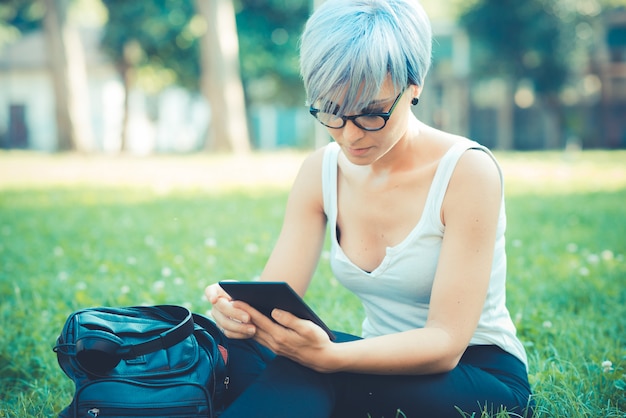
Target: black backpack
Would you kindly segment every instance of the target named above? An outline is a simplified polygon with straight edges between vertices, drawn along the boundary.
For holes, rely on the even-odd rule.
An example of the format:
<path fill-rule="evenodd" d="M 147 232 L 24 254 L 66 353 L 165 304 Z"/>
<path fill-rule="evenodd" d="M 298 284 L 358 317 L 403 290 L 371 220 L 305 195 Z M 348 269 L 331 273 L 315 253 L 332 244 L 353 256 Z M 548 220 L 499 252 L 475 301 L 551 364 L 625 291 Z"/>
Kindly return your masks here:
<path fill-rule="evenodd" d="M 181 306 L 162 305 L 118 308 L 106 307 L 84 309 L 70 314 L 54 348 L 60 366 L 68 377 L 74 381 L 75 393 L 71 404 L 58 415 L 63 418 L 126 417 L 217 417 L 222 408 L 221 401 L 228 386 L 228 378 L 226 370 L 227 354 L 225 338 L 212 321 Z"/>

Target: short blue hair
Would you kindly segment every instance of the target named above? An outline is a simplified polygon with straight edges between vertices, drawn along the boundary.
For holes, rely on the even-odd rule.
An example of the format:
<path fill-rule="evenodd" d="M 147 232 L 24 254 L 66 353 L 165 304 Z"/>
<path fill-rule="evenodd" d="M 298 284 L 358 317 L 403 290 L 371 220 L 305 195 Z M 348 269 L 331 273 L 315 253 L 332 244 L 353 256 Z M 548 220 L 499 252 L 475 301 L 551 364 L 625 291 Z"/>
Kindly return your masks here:
<path fill-rule="evenodd" d="M 376 98 L 386 78 L 390 75 L 396 94 L 411 84 L 422 86 L 431 63 L 432 31 L 429 19 L 418 0 L 327 0 L 309 18 L 300 41 L 300 65 L 308 102 L 322 108 L 333 108 L 340 115 L 358 112 Z"/>

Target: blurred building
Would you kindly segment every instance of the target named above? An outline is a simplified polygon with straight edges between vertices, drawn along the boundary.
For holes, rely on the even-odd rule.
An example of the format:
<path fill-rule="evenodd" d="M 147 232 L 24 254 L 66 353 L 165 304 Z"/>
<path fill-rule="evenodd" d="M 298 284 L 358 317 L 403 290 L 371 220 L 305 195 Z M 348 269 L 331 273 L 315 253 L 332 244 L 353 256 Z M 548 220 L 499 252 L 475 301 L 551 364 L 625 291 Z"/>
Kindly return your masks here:
<path fill-rule="evenodd" d="M 598 43 L 598 50 L 592 58 L 592 64 L 591 68 L 592 74 L 597 74 L 601 87 L 601 98 L 595 109 L 594 119 L 600 121 L 602 132 L 606 142 L 603 146 L 614 147 L 626 147 L 626 8 L 622 8 L 606 17 L 603 36 L 606 41 Z"/>
<path fill-rule="evenodd" d="M 38 31 L 27 34 L 14 43 L 0 50 L 0 148 L 16 148 L 46 151 L 55 151 L 57 147 L 54 93 L 43 31 Z M 207 127 L 210 113 L 204 100 L 199 95 L 193 95 L 181 88 L 172 87 L 154 97 L 138 89 L 131 91 L 129 99 L 128 149 L 133 152 L 143 154 L 156 151 L 187 152 L 201 146 Z M 87 69 L 91 119 L 97 151 L 116 151 L 120 148 L 123 117 L 124 88 L 117 71 L 110 60 L 99 48 L 100 31 L 92 29 L 80 31 Z"/>
<path fill-rule="evenodd" d="M 561 148 L 567 146 L 591 148 L 626 148 L 626 8 L 609 13 L 595 30 L 594 47 L 589 55 L 587 67 L 580 69 L 575 87 L 566 89 L 560 98 L 564 113 L 564 120 L 559 133 L 550 117 L 550 113 L 536 96 L 531 83 L 514 85 L 502 79 L 478 81 L 472 79 L 470 68 L 471 41 L 454 22 L 432 21 L 435 41 L 433 47 L 433 67 L 427 79 L 427 85 L 416 113 L 426 121 L 444 130 L 467 136 L 495 149 L 515 149 L 520 150 Z"/>

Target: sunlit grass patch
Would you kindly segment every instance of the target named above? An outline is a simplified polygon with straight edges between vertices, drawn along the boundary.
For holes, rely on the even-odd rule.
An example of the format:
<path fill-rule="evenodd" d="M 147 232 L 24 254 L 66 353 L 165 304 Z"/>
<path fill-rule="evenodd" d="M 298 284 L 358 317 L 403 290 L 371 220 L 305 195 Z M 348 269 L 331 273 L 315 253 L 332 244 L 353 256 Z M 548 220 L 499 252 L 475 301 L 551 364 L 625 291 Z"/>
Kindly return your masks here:
<path fill-rule="evenodd" d="M 620 190 L 626 188 L 626 151 L 587 151 L 566 153 L 560 152 L 497 153 L 496 154 L 502 164 L 506 182 L 506 187 L 508 195 L 516 195 L 537 194 L 544 195 L 565 194 Z"/>

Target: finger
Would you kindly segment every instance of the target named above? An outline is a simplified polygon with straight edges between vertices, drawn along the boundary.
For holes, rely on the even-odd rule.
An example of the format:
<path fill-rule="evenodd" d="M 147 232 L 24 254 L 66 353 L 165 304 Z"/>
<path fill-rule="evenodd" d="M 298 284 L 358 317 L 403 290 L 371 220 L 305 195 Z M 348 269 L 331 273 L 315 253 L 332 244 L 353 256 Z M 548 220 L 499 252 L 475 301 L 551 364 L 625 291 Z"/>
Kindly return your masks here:
<path fill-rule="evenodd" d="M 230 338 L 237 339 L 244 339 L 252 337 L 256 331 L 256 327 L 252 324 L 242 322 L 232 318 L 217 309 L 213 309 L 212 315 L 221 332 Z"/>
<path fill-rule="evenodd" d="M 233 304 L 238 307 L 241 305 L 243 310 L 244 308 L 250 317 L 250 321 L 259 327 L 267 330 L 277 326 L 275 322 L 267 316 L 259 311 L 242 302 L 236 300 Z"/>
<path fill-rule="evenodd" d="M 291 358 L 294 351 L 294 345 L 300 347 L 301 341 L 297 331 L 284 325 L 276 322 L 264 315 L 259 313 L 251 313 L 251 321 L 257 325 L 257 330 L 254 337 L 255 341 L 268 348 L 276 354 L 286 356 Z M 277 310 L 273 309 L 272 317 Z M 284 312 L 285 314 L 293 316 L 290 313 Z M 295 320 L 300 319 L 294 316 Z"/>
<path fill-rule="evenodd" d="M 274 309 L 272 312 L 272 318 L 279 324 L 286 328 L 292 330 L 299 335 L 309 340 L 313 339 L 317 340 L 320 338 L 326 339 L 328 337 L 325 331 L 320 327 L 311 321 L 302 319 L 289 312 L 278 309 Z"/>
<path fill-rule="evenodd" d="M 231 300 L 230 296 L 225 292 L 223 288 L 216 283 L 208 286 L 205 289 L 205 297 L 211 304 L 215 304 L 219 298 L 223 297 L 228 300 Z"/>
<path fill-rule="evenodd" d="M 248 304 L 244 302 L 236 300 L 232 302 L 233 306 L 246 312 L 249 316 L 249 323 L 255 325 L 255 335 L 261 330 L 272 338 L 276 335 L 281 335 L 278 333 L 285 331 L 285 328 L 277 323 L 265 314 L 252 307 Z"/>

